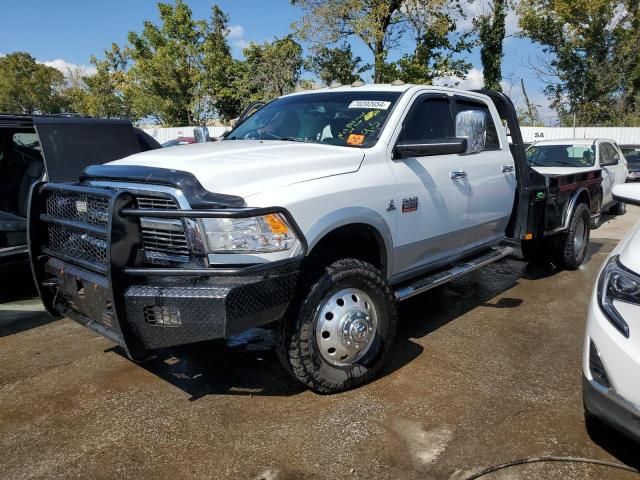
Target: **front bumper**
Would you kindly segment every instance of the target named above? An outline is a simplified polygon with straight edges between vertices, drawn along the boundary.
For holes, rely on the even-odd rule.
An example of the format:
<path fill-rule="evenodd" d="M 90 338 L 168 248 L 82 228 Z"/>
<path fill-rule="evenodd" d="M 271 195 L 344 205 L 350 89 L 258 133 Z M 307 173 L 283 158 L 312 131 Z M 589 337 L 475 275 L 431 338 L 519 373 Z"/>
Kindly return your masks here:
<path fill-rule="evenodd" d="M 638 307 L 627 303 L 616 303 L 616 307 L 621 313 L 629 326 L 629 337 L 625 337 L 609 320 L 598 304 L 598 290 L 597 285 L 592 294 L 588 313 L 583 355 L 583 399 L 587 412 L 640 442 L 640 385 L 637 380 L 640 369 L 640 319 Z"/>
<path fill-rule="evenodd" d="M 48 281 L 56 291 L 49 308 L 86 326 L 124 347 L 139 344 L 145 351 L 154 349 L 227 337 L 251 328 L 267 324 L 282 317 L 296 289 L 299 274 L 295 265 L 251 276 L 223 277 L 213 275 L 206 277 L 155 277 L 127 279 L 121 299 L 114 299 L 106 278 L 55 258 L 47 260 L 46 268 Z M 119 305 L 124 315 L 117 315 Z"/>
<path fill-rule="evenodd" d="M 624 433 L 640 444 L 640 411 L 620 397 L 614 392 L 599 385 L 593 380 L 590 381 L 583 375 L 583 398 L 586 411 L 614 428 Z"/>
<path fill-rule="evenodd" d="M 204 210 L 166 209 L 151 210 L 137 206 L 135 197 L 126 190 L 97 189 L 81 185 L 41 184 L 34 185 L 29 206 L 29 250 L 34 278 L 45 308 L 53 315 L 67 316 L 121 345 L 132 359 L 143 359 L 148 350 L 221 338 L 258 326 L 265 325 L 282 317 L 295 293 L 298 282 L 298 266 L 306 254 L 307 246 L 302 233 L 285 209 L 253 209 L 215 208 Z M 244 217 L 261 214 L 266 212 L 279 212 L 286 216 L 301 243 L 301 251 L 296 257 L 272 262 L 236 267 L 206 267 L 196 262 L 176 267 L 158 267 L 145 262 L 140 218 Z"/>

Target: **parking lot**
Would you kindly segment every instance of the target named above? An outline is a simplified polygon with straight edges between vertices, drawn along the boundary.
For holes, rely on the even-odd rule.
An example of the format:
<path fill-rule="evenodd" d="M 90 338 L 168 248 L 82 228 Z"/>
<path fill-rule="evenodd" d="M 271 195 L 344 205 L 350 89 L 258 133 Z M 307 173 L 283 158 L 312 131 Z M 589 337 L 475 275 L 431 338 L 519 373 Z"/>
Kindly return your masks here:
<path fill-rule="evenodd" d="M 585 314 L 594 279 L 605 256 L 640 215 L 640 209 L 631 208 L 625 216 L 612 218 L 593 234 L 588 261 L 576 272 L 532 268 L 515 256 L 403 304 L 396 355 L 381 378 L 360 389 L 332 396 L 318 396 L 292 381 L 277 361 L 268 330 L 256 330 L 222 345 L 217 343 L 164 351 L 142 365 L 131 362 L 108 341 L 69 320 L 53 320 L 44 313 L 38 300 L 29 298 L 27 284 L 3 278 L 3 295 L 12 300 L 0 306 L 0 466 L 1 478 L 133 478 L 332 479 L 343 478 L 418 479 L 462 479 L 489 466 L 513 460 L 551 455 L 585 457 L 640 467 L 639 448 L 621 436 L 602 428 L 587 433 L 582 416 L 581 361 Z M 633 478 L 632 474 L 591 465 L 572 463 L 541 463 L 502 470 L 483 478 Z"/>

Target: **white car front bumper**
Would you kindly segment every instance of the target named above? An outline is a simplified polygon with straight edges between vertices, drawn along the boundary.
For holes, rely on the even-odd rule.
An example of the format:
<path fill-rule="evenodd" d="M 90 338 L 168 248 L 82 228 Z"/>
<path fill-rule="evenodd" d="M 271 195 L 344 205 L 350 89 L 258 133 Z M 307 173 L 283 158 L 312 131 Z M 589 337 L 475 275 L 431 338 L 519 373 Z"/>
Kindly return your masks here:
<path fill-rule="evenodd" d="M 640 443 L 640 306 L 620 302 L 615 304 L 629 326 L 629 337 L 627 338 L 613 326 L 598 304 L 597 287 L 592 296 L 588 316 L 583 359 L 583 398 L 587 412 L 629 435 Z"/>

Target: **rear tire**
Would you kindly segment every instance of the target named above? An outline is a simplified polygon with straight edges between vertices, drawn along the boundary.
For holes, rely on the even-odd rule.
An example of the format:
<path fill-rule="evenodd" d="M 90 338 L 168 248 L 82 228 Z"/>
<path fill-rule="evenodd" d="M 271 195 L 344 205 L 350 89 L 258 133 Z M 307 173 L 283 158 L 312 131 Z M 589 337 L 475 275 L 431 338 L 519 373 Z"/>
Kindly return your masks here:
<path fill-rule="evenodd" d="M 576 270 L 581 265 L 585 258 L 588 249 L 590 234 L 590 212 L 588 206 L 583 203 L 579 203 L 576 207 L 570 221 L 568 231 L 556 238 L 556 245 L 553 250 L 554 262 L 557 267 L 569 270 Z"/>
<path fill-rule="evenodd" d="M 391 352 L 395 338 L 397 325 L 397 314 L 395 297 L 386 279 L 379 270 L 370 264 L 353 258 L 337 260 L 311 276 L 307 287 L 280 325 L 276 340 L 278 355 L 287 370 L 297 379 L 318 393 L 334 393 L 357 387 L 368 382 L 378 374 Z"/>
<path fill-rule="evenodd" d="M 614 215 L 624 215 L 626 212 L 626 204 L 623 202 L 618 202 L 618 203 L 609 209 L 609 212 Z"/>

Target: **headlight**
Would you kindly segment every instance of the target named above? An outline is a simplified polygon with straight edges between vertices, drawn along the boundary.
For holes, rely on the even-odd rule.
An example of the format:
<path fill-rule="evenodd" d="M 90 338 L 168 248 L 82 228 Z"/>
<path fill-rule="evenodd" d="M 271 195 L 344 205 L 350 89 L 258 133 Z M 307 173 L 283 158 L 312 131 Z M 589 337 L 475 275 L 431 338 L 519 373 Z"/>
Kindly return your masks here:
<path fill-rule="evenodd" d="M 206 218 L 202 219 L 210 253 L 266 253 L 290 250 L 295 245 L 297 238 L 291 227 L 282 214 L 274 213 L 261 216 L 242 218 Z"/>
<path fill-rule="evenodd" d="M 640 277 L 627 269 L 620 264 L 618 256 L 614 256 L 607 263 L 600 276 L 598 283 L 598 299 L 600 306 L 604 313 L 615 328 L 619 330 L 625 337 L 629 338 L 629 329 L 628 325 L 614 305 L 614 300 L 633 304 L 640 305 Z"/>

